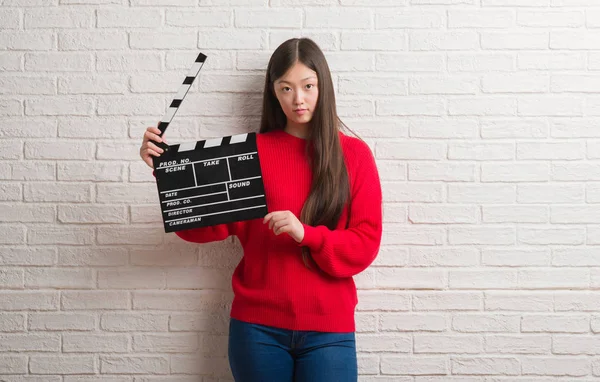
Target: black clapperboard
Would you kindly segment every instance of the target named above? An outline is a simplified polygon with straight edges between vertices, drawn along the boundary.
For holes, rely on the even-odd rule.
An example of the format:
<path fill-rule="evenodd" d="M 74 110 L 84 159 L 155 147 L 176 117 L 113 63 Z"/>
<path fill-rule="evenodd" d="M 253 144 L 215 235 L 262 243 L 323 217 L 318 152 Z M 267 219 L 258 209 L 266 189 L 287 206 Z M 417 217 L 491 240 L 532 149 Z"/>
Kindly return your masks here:
<path fill-rule="evenodd" d="M 161 143 L 155 143 L 165 150 L 160 157 L 153 157 L 153 164 L 165 232 L 171 232 L 259 218 L 263 217 L 268 213 L 256 141 L 256 133 L 241 134 L 172 145 Z M 207 58 L 200 53 L 165 115 L 158 126 L 162 136 Z"/>

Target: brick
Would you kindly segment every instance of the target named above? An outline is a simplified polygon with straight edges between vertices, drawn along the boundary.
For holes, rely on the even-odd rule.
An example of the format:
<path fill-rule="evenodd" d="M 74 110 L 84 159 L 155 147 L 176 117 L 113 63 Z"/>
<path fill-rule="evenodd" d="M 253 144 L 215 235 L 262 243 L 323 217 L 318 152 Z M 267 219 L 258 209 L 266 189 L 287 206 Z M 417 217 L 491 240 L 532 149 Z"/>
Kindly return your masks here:
<path fill-rule="evenodd" d="M 381 371 L 383 374 L 416 375 L 446 375 L 449 371 L 449 363 L 446 357 L 420 356 L 401 356 L 383 355 L 381 358 Z"/>
<path fill-rule="evenodd" d="M 546 32 L 530 32 L 526 33 L 512 32 L 482 32 L 481 37 L 481 46 L 483 49 L 506 50 L 539 50 L 548 49 L 549 43 L 549 34 Z M 550 42 L 550 46 L 552 49 L 552 45 Z"/>
<path fill-rule="evenodd" d="M 558 360 L 557 357 L 534 357 L 523 357 L 521 360 L 522 375 L 527 375 L 565 376 L 585 376 L 589 374 L 591 362 L 590 358 L 566 357 L 562 357 Z"/>
<path fill-rule="evenodd" d="M 123 226 L 125 227 L 102 227 L 98 228 L 97 241 L 100 244 L 132 244 L 155 245 L 159 244 L 163 242 L 163 235 L 161 234 L 165 229 L 159 226 L 141 227 Z"/>
<path fill-rule="evenodd" d="M 10 205 L 0 204 L 0 222 L 42 222 L 47 223 L 54 222 L 56 213 L 54 206 L 34 205 Z"/>
<path fill-rule="evenodd" d="M 96 71 L 101 72 L 134 73 L 140 71 L 161 71 L 161 57 L 158 53 L 150 52 L 142 52 L 138 51 L 132 52 L 110 52 L 98 51 L 96 54 Z"/>
<path fill-rule="evenodd" d="M 447 284 L 447 280 L 444 272 L 435 270 L 421 270 L 394 268 L 378 268 L 374 270 L 376 287 L 384 289 L 443 289 Z"/>
<path fill-rule="evenodd" d="M 518 358 L 506 357 L 458 357 L 451 360 L 451 368 L 453 374 L 482 375 L 520 375 L 520 364 Z"/>
<path fill-rule="evenodd" d="M 89 356 L 85 355 L 81 356 L 61 355 L 60 356 L 32 355 L 29 361 L 29 369 L 31 373 L 36 374 L 95 374 L 94 360 L 94 356 Z"/>
<path fill-rule="evenodd" d="M 61 308 L 64 310 L 100 310 L 104 309 L 117 310 L 130 309 L 130 299 L 128 291 L 65 291 L 61 293 Z"/>
<path fill-rule="evenodd" d="M 115 162 L 92 162 L 88 163 L 84 162 L 76 162 L 60 161 L 57 165 L 57 179 L 60 181 L 72 181 L 81 182 L 85 181 L 98 182 L 123 182 L 126 166 L 126 164 Z M 104 185 L 105 187 L 109 187 L 108 185 Z"/>
<path fill-rule="evenodd" d="M 447 330 L 447 320 L 443 315 L 431 314 L 397 314 L 385 313 L 381 318 L 381 331 L 420 332 L 441 332 Z"/>
<path fill-rule="evenodd" d="M 20 248 L 16 247 L 12 247 L 10 251 L 0 251 L 0 262 L 6 266 L 14 265 L 43 266 L 52 265 L 56 263 L 56 250 L 52 248 L 48 248 L 24 247 Z"/>
<path fill-rule="evenodd" d="M 58 209 L 58 220 L 63 223 L 83 223 L 87 224 L 92 223 L 127 223 L 127 208 L 123 206 L 97 205 L 60 205 Z"/>
<path fill-rule="evenodd" d="M 401 51 L 406 49 L 408 37 L 403 33 L 393 32 L 364 32 L 360 33 L 356 32 L 341 32 L 341 50 L 350 50 L 371 51 L 375 50 L 394 51 Z"/>
<path fill-rule="evenodd" d="M 125 27 L 130 28 L 147 27 L 153 25 L 160 25 L 162 21 L 162 16 L 159 9 L 152 9 L 127 8 L 123 9 L 97 9 L 97 28 L 106 28 Z"/>
<path fill-rule="evenodd" d="M 0 225 L 0 244 L 24 244 L 26 235 L 25 227 L 20 225 Z"/>
<path fill-rule="evenodd" d="M 10 72 L 17 71 L 22 71 L 23 63 L 22 65 L 24 53 L 20 52 L 5 52 L 0 58 L 0 68 L 4 71 Z"/>
<path fill-rule="evenodd" d="M 18 269 L 5 269 L 0 271 L 0 287 L 7 289 L 22 289 L 24 285 L 23 282 L 23 271 Z"/>
<path fill-rule="evenodd" d="M 258 30 L 251 31 L 243 30 L 223 30 L 221 31 L 201 31 L 198 36 L 198 46 L 203 49 L 241 49 L 246 50 L 250 49 L 261 50 L 266 47 L 267 39 L 266 32 Z M 170 44 L 168 47 L 171 48 Z"/>
<path fill-rule="evenodd" d="M 519 326 L 520 316 L 516 315 L 484 314 L 474 313 L 476 314 L 457 314 L 452 317 L 452 327 L 453 331 L 471 333 L 480 332 L 484 333 L 507 332 L 519 332 Z"/>
<path fill-rule="evenodd" d="M 28 369 L 27 364 L 27 357 L 24 355 L 2 355 L 0 358 L 0 374 L 26 374 Z"/>
<path fill-rule="evenodd" d="M 590 320 L 587 316 L 581 315 L 566 315 L 560 314 L 544 315 L 538 314 L 540 315 L 524 315 L 521 320 L 521 332 L 537 332 L 560 333 L 587 333 L 589 330 Z"/>
<path fill-rule="evenodd" d="M 16 163 L 12 163 L 11 166 L 12 174 L 11 179 L 16 180 L 56 180 L 56 165 L 53 163 L 38 161 L 31 161 L 29 160 Z"/>
<path fill-rule="evenodd" d="M 29 288 L 45 288 L 68 289 L 90 289 L 95 287 L 95 281 L 93 271 L 88 269 L 71 269 L 49 268 L 37 268 L 33 269 L 27 269 L 25 272 L 25 286 Z"/>
<path fill-rule="evenodd" d="M 410 353 L 412 346 L 412 341 L 410 336 L 406 335 L 402 335 L 387 333 L 385 335 L 379 334 L 359 334 L 356 339 L 358 352 L 373 352 L 392 351 L 395 353 Z"/>
<path fill-rule="evenodd" d="M 121 75 L 110 75 L 80 76 L 58 77 L 58 94 L 125 94 L 127 91 L 127 78 Z"/>
<path fill-rule="evenodd" d="M 104 270 L 98 270 L 98 287 L 102 289 L 164 289 L 166 284 L 164 271 L 160 269 L 152 269 L 142 268 L 134 269 Z"/>
<path fill-rule="evenodd" d="M 0 334 L 0 350 L 4 352 L 9 352 L 41 351 L 39 352 L 58 351 L 60 348 L 60 337 L 56 334 Z"/>
<path fill-rule="evenodd" d="M 76 72 L 90 72 L 93 68 L 93 55 L 89 52 L 82 53 L 74 52 L 37 52 L 33 53 L 25 53 L 25 70 L 30 71 L 37 71 Z"/>
<path fill-rule="evenodd" d="M 458 50 L 466 50 L 477 49 L 479 46 L 479 37 L 477 33 L 470 31 L 447 31 L 443 32 L 435 31 L 414 31 L 409 33 L 409 44 L 410 50 L 417 51 L 428 51 L 445 50 L 449 51 Z"/>
<path fill-rule="evenodd" d="M 165 332 L 169 330 L 169 314 L 153 313 L 106 313 L 101 316 L 100 326 L 104 331 L 117 332 Z"/>
<path fill-rule="evenodd" d="M 15 32 L 9 30 L 0 32 L 0 49 L 7 50 L 43 51 L 52 49 L 54 35 L 53 33 L 33 31 L 15 31 Z"/>
<path fill-rule="evenodd" d="M 480 293 L 468 292 L 448 292 L 444 291 L 435 293 L 423 292 L 414 293 L 412 304 L 413 310 L 418 311 L 423 311 L 438 310 L 442 311 L 447 310 L 481 310 L 483 300 Z"/>
<path fill-rule="evenodd" d="M 490 163 L 483 163 L 481 166 L 481 182 L 499 182 L 503 181 L 518 182 L 541 182 L 549 180 L 550 176 L 550 166 L 546 163 L 526 163 L 522 162 L 519 164 Z"/>
<path fill-rule="evenodd" d="M 187 334 L 176 334 L 170 333 L 168 334 L 145 334 L 133 335 L 133 350 L 138 352 L 149 353 L 153 353 L 157 352 L 162 353 L 186 353 L 195 352 L 199 347 L 198 337 Z"/>
<path fill-rule="evenodd" d="M 91 188 L 89 184 L 81 183 L 30 183 L 25 184 L 24 193 L 25 201 L 32 202 L 67 202 L 78 203 L 91 202 Z"/>
<path fill-rule="evenodd" d="M 56 121 L 46 119 L 30 118 L 21 118 L 17 120 L 8 118 L 4 119 L 5 126 L 0 133 L 0 137 L 5 138 L 9 138 L 13 137 L 18 138 L 44 138 L 55 137 L 57 129 L 56 126 Z"/>
<path fill-rule="evenodd" d="M 28 328 L 31 331 L 93 331 L 96 327 L 96 319 L 94 314 L 84 313 L 78 314 L 80 313 L 29 313 Z"/>
<path fill-rule="evenodd" d="M 510 270 L 450 270 L 448 273 L 448 284 L 450 289 L 513 289 L 517 288 L 518 284 L 517 272 Z"/>
<path fill-rule="evenodd" d="M 404 53 L 375 53 L 375 63 L 377 71 L 392 72 L 442 72 L 444 69 L 444 56 L 438 53 L 433 53 L 411 52 L 410 54 Z"/>
<path fill-rule="evenodd" d="M 62 349 L 63 353 L 95 353 L 99 352 L 106 353 L 124 353 L 128 352 L 129 342 L 129 338 L 127 335 L 115 334 L 105 334 L 93 335 L 89 333 L 81 334 L 69 334 L 62 334 Z"/>
<path fill-rule="evenodd" d="M 231 26 L 231 11 L 227 10 L 213 10 L 209 11 L 203 10 L 192 10 L 180 11 L 175 8 L 173 10 L 169 9 L 166 10 L 166 18 L 165 25 L 179 27 L 195 27 L 199 25 L 205 28 L 208 27 L 212 27 L 223 28 Z M 212 54 L 211 56 L 211 64 L 212 62 Z"/>
<path fill-rule="evenodd" d="M 104 374 L 167 374 L 169 371 L 169 358 L 158 356 L 124 356 L 120 357 L 110 356 L 100 356 L 100 372 Z"/>
<path fill-rule="evenodd" d="M 21 332 L 25 331 L 25 323 L 26 319 L 25 314 L 21 313 L 0 313 L 0 332 Z"/>
<path fill-rule="evenodd" d="M 402 29 L 409 28 L 420 29 L 439 28 L 443 26 L 446 19 L 444 13 L 437 11 L 432 11 L 416 10 L 418 11 L 399 9 L 401 10 L 393 10 L 377 11 L 375 14 L 375 29 Z"/>
<path fill-rule="evenodd" d="M 26 9 L 24 13 L 24 29 L 47 28 L 88 28 L 93 27 L 92 23 L 94 18 L 92 10 L 70 9 L 34 8 L 32 9 Z"/>
<path fill-rule="evenodd" d="M 128 37 L 126 31 L 72 31 L 66 30 L 58 33 L 58 49 L 65 51 L 77 51 L 100 50 L 119 50 L 128 48 Z M 134 47 L 133 40 L 132 41 L 132 47 Z"/>
<path fill-rule="evenodd" d="M 311 28 L 321 28 L 358 29 L 372 29 L 372 13 L 363 9 L 342 8 L 327 8 L 323 9 L 309 8 L 305 9 L 304 23 L 304 27 Z M 296 17 L 292 16 L 294 11 L 288 11 L 293 13 L 287 16 L 283 15 L 281 19 L 286 19 L 286 23 L 282 26 L 286 27 L 289 25 L 299 27 L 299 24 L 293 24 L 293 20 L 300 20 L 302 14 L 296 11 L 295 13 Z"/>
<path fill-rule="evenodd" d="M 91 97 L 62 95 L 49 98 L 25 100 L 26 115 L 37 116 L 54 116 L 69 115 L 87 116 L 92 115 L 94 102 Z M 55 145 L 55 143 L 41 143 L 35 142 L 39 145 Z"/>
<path fill-rule="evenodd" d="M 82 248 L 69 246 L 59 247 L 59 253 L 58 264 L 64 266 L 100 266 L 104 267 L 111 266 L 119 266 L 127 264 L 128 252 L 126 248 L 114 247 L 109 247 L 105 248 L 99 247 L 95 247 L 93 252 L 84 247 Z"/>
<path fill-rule="evenodd" d="M 225 295 L 223 291 L 205 290 L 200 291 L 137 291 L 133 293 L 133 307 L 137 310 L 152 310 L 150 309 L 173 311 L 171 310 L 190 311 L 204 311 L 217 308 L 229 300 L 229 296 Z"/>
<path fill-rule="evenodd" d="M 165 110 L 166 110 L 165 101 L 162 97 L 147 95 L 143 95 L 139 96 L 135 95 L 119 96 L 110 96 L 108 95 L 98 99 L 97 113 L 101 116 L 120 116 L 157 115 L 164 114 Z M 188 96 L 186 100 L 191 104 L 195 103 L 188 101 L 192 98 Z M 182 114 L 179 111 L 178 116 Z"/>
<path fill-rule="evenodd" d="M 498 292 L 485 292 L 485 310 L 492 311 L 498 310 L 507 311 L 551 311 L 553 307 L 553 295 L 546 293 L 537 293 L 521 292 L 521 293 L 506 291 L 507 292 L 502 291 Z"/>
<path fill-rule="evenodd" d="M 462 10 L 448 10 L 448 28 L 504 28 L 506 29 L 511 28 L 514 23 L 515 18 L 514 11 L 501 9 L 499 10 Z"/>

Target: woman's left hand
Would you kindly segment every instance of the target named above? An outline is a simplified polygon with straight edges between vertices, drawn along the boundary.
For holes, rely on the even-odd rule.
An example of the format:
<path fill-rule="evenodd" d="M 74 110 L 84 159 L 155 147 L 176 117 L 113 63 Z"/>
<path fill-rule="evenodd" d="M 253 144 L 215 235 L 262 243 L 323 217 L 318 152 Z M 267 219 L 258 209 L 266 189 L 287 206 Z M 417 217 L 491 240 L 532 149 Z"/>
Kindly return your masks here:
<path fill-rule="evenodd" d="M 275 211 L 266 215 L 263 220 L 263 224 L 269 223 L 269 229 L 272 229 L 276 236 L 282 233 L 288 233 L 295 241 L 299 243 L 303 240 L 304 234 L 304 228 L 302 224 L 292 212 L 288 211 Z"/>

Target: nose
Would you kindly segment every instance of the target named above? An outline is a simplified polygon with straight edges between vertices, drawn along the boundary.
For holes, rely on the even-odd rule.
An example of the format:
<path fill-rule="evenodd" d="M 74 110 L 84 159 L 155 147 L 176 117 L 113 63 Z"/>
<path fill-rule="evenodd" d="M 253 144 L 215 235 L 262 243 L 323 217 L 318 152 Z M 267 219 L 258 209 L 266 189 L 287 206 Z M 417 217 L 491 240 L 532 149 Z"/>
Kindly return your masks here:
<path fill-rule="evenodd" d="M 297 106 L 299 106 L 303 104 L 303 100 L 304 96 L 302 90 L 298 90 L 300 91 L 295 92 L 294 99 L 294 104 Z"/>

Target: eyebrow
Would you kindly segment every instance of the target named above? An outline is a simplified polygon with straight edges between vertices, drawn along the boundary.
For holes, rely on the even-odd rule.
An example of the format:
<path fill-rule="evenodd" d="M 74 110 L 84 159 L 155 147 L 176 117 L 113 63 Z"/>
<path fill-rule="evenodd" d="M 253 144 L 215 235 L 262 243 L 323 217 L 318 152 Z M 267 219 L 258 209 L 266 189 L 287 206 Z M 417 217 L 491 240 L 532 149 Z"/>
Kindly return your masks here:
<path fill-rule="evenodd" d="M 305 78 L 300 81 L 304 81 L 309 79 L 314 78 L 316 79 L 318 77 L 312 76 Z M 290 82 L 284 80 L 275 81 L 278 83 L 286 83 L 290 84 Z"/>

